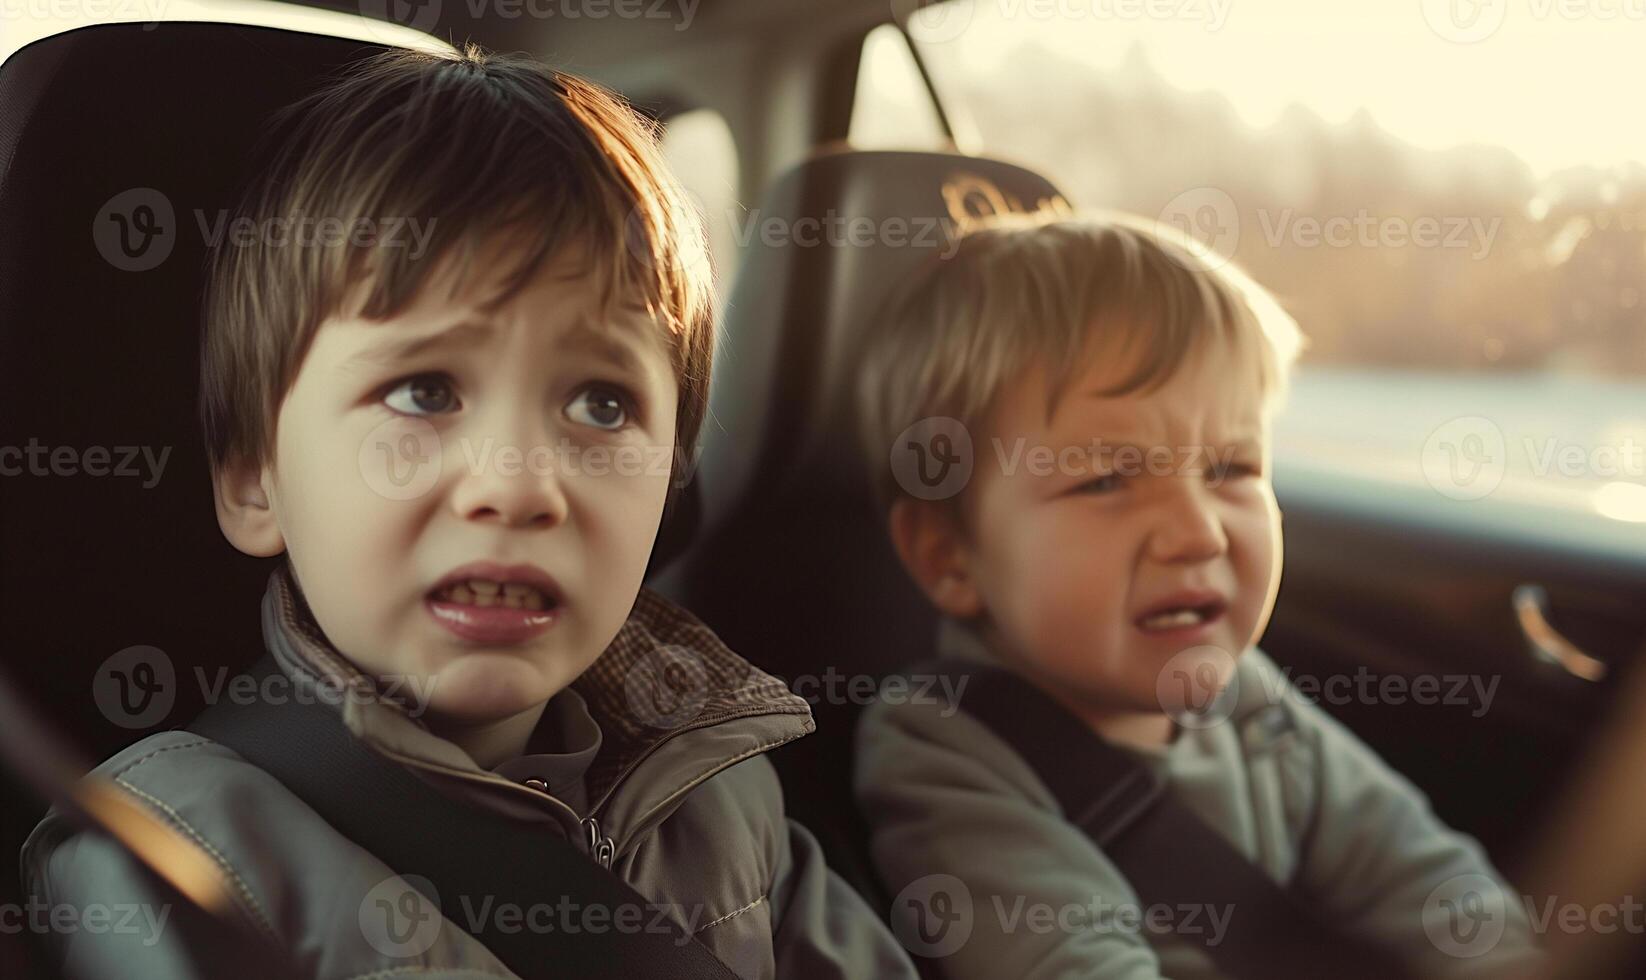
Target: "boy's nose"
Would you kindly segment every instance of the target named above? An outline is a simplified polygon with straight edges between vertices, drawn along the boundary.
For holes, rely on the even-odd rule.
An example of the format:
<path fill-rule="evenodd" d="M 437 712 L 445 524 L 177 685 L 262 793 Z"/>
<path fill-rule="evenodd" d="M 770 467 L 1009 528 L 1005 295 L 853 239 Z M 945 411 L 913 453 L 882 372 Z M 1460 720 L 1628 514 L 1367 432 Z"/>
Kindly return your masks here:
<path fill-rule="evenodd" d="M 544 465 L 543 453 L 516 455 L 506 452 L 500 456 L 495 455 L 476 470 L 468 470 L 451 496 L 451 504 L 458 517 L 465 520 L 500 523 L 505 526 L 529 528 L 554 526 L 564 522 L 569 507 L 559 476 L 551 466 Z"/>
<path fill-rule="evenodd" d="M 1161 510 L 1150 539 L 1151 557 L 1160 562 L 1194 562 L 1211 560 L 1223 554 L 1228 549 L 1228 540 L 1215 502 L 1203 488 L 1184 481 Z"/>

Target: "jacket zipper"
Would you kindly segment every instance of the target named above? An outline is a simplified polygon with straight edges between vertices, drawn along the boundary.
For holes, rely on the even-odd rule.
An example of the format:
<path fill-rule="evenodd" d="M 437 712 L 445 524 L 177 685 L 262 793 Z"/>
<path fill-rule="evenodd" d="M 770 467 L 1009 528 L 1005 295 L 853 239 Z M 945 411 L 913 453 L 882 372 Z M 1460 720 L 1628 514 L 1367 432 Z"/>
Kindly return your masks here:
<path fill-rule="evenodd" d="M 541 780 L 530 779 L 519 782 L 495 776 L 485 777 L 444 766 L 433 764 L 378 747 L 385 755 L 412 766 L 445 773 L 468 782 L 492 786 L 500 785 L 528 793 L 536 800 L 546 800 L 575 819 L 584 829 L 587 849 L 591 858 L 603 867 L 611 869 L 615 856 L 615 841 L 603 834 L 595 815 L 603 810 L 630 775 L 663 744 L 687 732 L 720 724 L 711 722 L 687 727 L 672 732 L 656 743 L 624 769 L 602 797 L 591 809 L 588 817 L 580 817 L 563 802 L 548 792 L 547 787 Z M 678 798 L 741 759 L 725 761 L 700 774 L 665 800 L 650 809 L 629 833 L 630 838 L 644 828 L 650 817 Z M 777 745 L 766 746 L 767 751 Z"/>
<path fill-rule="evenodd" d="M 664 744 L 683 734 L 700 729 L 714 727 L 725 722 L 710 722 L 705 724 L 689 725 L 671 732 L 650 747 L 622 771 L 603 795 L 590 809 L 590 817 L 586 818 L 592 824 L 596 814 L 601 813 L 627 779 Z M 652 816 L 711 778 L 743 759 L 739 758 L 723 761 L 703 772 L 652 807 L 636 821 L 635 826 L 628 828 L 627 839 L 631 839 L 647 827 Z M 801 736 L 796 735 L 765 748 L 764 752 Z M 613 844 L 609 837 L 604 839 L 608 845 Z M 771 713 L 760 715 L 743 717 L 763 717 Z"/>
<path fill-rule="evenodd" d="M 586 841 L 590 855 L 600 867 L 610 870 L 612 866 L 615 850 L 612 838 L 603 834 L 596 818 L 589 816 L 581 820 L 586 833 Z"/>
<path fill-rule="evenodd" d="M 580 818 L 562 801 L 548 792 L 547 785 L 536 779 L 525 780 L 522 785 L 506 779 L 500 780 L 503 785 L 518 786 L 540 799 L 546 799 L 576 819 L 585 831 L 587 849 L 591 858 L 603 868 L 611 869 L 615 855 L 615 843 L 611 837 L 603 834 L 595 816 L 612 798 L 621 784 L 664 743 L 686 732 L 706 727 L 714 727 L 715 723 L 691 725 L 673 732 L 651 746 L 625 769 L 591 809 L 589 816 Z M 383 754 L 404 764 L 436 771 L 441 771 L 469 782 L 494 785 L 493 780 L 443 766 L 434 765 L 379 747 Z M 671 796 L 671 800 L 691 790 L 738 760 L 733 760 L 714 767 L 691 781 Z M 289 591 L 282 596 L 284 610 L 288 619 L 295 616 L 295 603 Z M 670 801 L 664 800 L 642 817 L 641 825 Z M 631 828 L 631 837 L 639 828 Z M 303 659 L 300 652 L 296 659 Z"/>
<path fill-rule="evenodd" d="M 579 825 L 584 832 L 586 849 L 590 857 L 602 867 L 609 870 L 612 866 L 615 850 L 612 839 L 604 835 L 596 819 L 592 815 L 578 820 Z M 548 785 L 540 779 L 528 778 L 521 781 L 523 786 L 542 797 L 564 806 L 563 802 L 550 793 Z"/>

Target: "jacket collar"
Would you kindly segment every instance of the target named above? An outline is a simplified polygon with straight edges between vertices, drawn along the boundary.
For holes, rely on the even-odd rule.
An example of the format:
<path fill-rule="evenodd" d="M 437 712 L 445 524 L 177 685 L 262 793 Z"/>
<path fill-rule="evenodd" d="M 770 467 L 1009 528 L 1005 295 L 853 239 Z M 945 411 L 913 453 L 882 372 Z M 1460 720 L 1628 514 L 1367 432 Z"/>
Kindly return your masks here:
<path fill-rule="evenodd" d="M 581 775 L 588 806 L 595 809 L 620 790 L 627 798 L 624 813 L 645 815 L 748 754 L 738 739 L 719 738 L 735 725 L 757 728 L 756 736 L 767 749 L 805 735 L 815 728 L 807 702 L 727 648 L 703 623 L 662 596 L 643 588 L 617 636 L 584 674 L 549 703 L 543 722 L 582 732 L 553 765 L 564 779 Z M 480 767 L 459 747 L 425 727 L 416 693 L 385 691 L 386 697 L 318 697 L 317 702 L 337 707 L 347 728 L 367 745 L 437 782 L 456 783 L 519 816 L 529 816 L 531 795 L 506 776 Z M 316 621 L 288 564 L 284 560 L 271 575 L 263 602 L 263 634 L 269 652 L 298 689 L 324 686 L 336 691 L 371 691 L 374 685 L 330 643 Z M 669 771 L 631 782 L 627 777 L 649 761 L 663 764 Z M 512 776 L 542 758 L 526 757 L 498 768 Z"/>

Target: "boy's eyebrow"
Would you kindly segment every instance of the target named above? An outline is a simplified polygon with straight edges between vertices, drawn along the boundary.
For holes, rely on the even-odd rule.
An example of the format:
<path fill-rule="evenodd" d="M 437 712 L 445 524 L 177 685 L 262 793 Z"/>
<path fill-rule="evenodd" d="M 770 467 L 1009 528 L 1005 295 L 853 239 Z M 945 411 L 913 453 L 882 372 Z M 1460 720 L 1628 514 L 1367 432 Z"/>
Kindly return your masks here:
<path fill-rule="evenodd" d="M 365 348 L 350 356 L 345 363 L 345 368 L 367 364 L 381 366 L 387 366 L 410 359 L 426 352 L 450 347 L 473 346 L 495 329 L 490 322 L 478 320 L 464 320 L 435 332 L 416 336 L 396 336 Z"/>
<path fill-rule="evenodd" d="M 563 340 L 564 346 L 582 350 L 608 362 L 623 373 L 638 374 L 643 373 L 638 357 L 631 344 L 617 338 L 614 334 L 620 331 L 610 325 L 605 329 L 598 328 L 587 316 L 579 318 L 567 332 Z"/>
<path fill-rule="evenodd" d="M 1264 440 L 1260 435 L 1238 432 L 1222 438 L 1205 439 L 1189 444 L 1180 444 L 1172 442 L 1154 442 L 1138 439 L 1131 435 L 1124 435 L 1120 437 L 1096 436 L 1085 441 L 1069 443 L 1069 447 L 1095 455 L 1100 452 L 1110 453 L 1121 450 L 1145 453 L 1162 448 L 1179 449 L 1210 447 L 1216 449 L 1227 449 L 1255 451 L 1263 448 Z"/>
<path fill-rule="evenodd" d="M 484 320 L 464 320 L 437 331 L 417 336 L 399 336 L 362 349 L 348 358 L 345 367 L 367 364 L 387 367 L 431 351 L 476 345 L 496 330 L 492 322 Z M 608 362 L 618 369 L 630 373 L 639 371 L 639 360 L 630 345 L 614 337 L 612 329 L 600 330 L 586 317 L 581 317 L 566 332 L 559 345 L 584 351 Z"/>

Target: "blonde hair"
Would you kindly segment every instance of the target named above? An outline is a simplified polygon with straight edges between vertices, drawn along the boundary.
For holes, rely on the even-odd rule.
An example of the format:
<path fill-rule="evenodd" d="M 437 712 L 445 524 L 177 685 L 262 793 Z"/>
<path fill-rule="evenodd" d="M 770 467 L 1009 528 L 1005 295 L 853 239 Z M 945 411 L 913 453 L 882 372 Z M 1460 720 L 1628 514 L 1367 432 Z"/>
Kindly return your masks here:
<path fill-rule="evenodd" d="M 924 418 L 952 417 L 974 432 L 986 419 L 1000 393 L 1037 363 L 1049 369 L 1048 418 L 1098 342 L 1131 358 L 1136 368 L 1106 393 L 1114 395 L 1147 392 L 1166 382 L 1192 353 L 1214 338 L 1254 362 L 1266 413 L 1283 401 L 1288 374 L 1304 341 L 1295 322 L 1265 289 L 1182 233 L 1161 223 L 1118 213 L 1061 214 L 1042 212 L 991 217 L 968 229 L 951 256 L 933 260 L 892 296 L 868 337 L 858 378 L 857 404 L 861 438 L 881 504 L 888 507 L 901 491 L 886 458 L 900 432 Z"/>
<path fill-rule="evenodd" d="M 667 170 L 657 145 L 657 129 L 611 91 L 520 56 L 490 54 L 472 45 L 452 55 L 398 49 L 365 59 L 280 115 L 266 139 L 270 157 L 244 195 L 237 216 L 257 223 L 294 216 L 322 216 L 346 228 L 360 222 L 427 218 L 431 245 L 424 253 L 345 241 L 323 247 L 297 247 L 260 238 L 243 247 L 224 243 L 213 250 L 204 305 L 200 411 L 210 463 L 272 460 L 275 417 L 322 319 L 357 301 L 365 318 L 387 320 L 407 308 L 448 258 L 467 276 L 482 245 L 501 235 L 512 245 L 499 302 L 523 288 L 547 258 L 563 247 L 581 246 L 607 303 L 642 303 L 660 325 L 679 389 L 675 439 L 684 450 L 693 444 L 706 411 L 713 348 L 712 273 L 704 262 L 703 228 L 682 188 Z"/>

